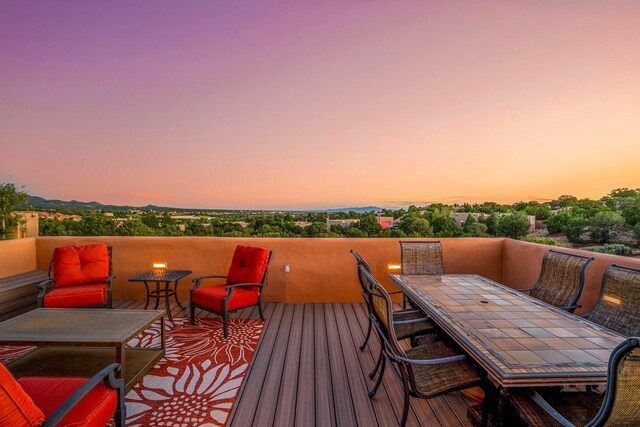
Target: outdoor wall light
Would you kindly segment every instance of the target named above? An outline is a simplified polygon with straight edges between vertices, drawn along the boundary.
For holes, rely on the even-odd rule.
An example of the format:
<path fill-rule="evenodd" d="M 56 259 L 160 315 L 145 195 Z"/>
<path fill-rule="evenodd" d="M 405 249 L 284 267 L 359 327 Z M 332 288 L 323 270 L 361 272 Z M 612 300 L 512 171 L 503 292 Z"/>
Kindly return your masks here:
<path fill-rule="evenodd" d="M 613 297 L 608 295 L 604 295 L 603 298 L 603 300 L 614 304 L 619 305 L 621 304 L 621 300 L 618 298 Z"/>
<path fill-rule="evenodd" d="M 399 264 L 388 264 L 388 270 L 401 270 L 401 265 Z"/>
<path fill-rule="evenodd" d="M 153 262 L 152 267 L 153 265 L 153 269 L 167 269 L 167 262 Z"/>

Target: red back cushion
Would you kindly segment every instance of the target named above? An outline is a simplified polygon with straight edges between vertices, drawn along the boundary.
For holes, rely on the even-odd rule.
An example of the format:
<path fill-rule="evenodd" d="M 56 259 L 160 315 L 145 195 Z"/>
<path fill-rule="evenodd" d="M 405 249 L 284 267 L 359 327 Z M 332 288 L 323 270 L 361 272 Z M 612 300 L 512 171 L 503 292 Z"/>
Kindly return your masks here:
<path fill-rule="evenodd" d="M 41 425 L 45 419 L 43 412 L 36 406 L 33 401 L 5 367 L 4 365 L 0 364 L 0 426 L 10 426 L 14 427 L 33 426 Z"/>
<path fill-rule="evenodd" d="M 53 256 L 53 270 L 55 281 L 55 286 L 58 287 L 73 285 L 105 282 L 109 274 L 109 256 L 106 244 L 93 244 L 82 246 L 65 246 L 55 248 Z"/>
<path fill-rule="evenodd" d="M 270 251 L 266 248 L 238 245 L 235 250 L 227 276 L 227 284 L 248 283 L 260 283 L 263 277 L 268 265 Z"/>

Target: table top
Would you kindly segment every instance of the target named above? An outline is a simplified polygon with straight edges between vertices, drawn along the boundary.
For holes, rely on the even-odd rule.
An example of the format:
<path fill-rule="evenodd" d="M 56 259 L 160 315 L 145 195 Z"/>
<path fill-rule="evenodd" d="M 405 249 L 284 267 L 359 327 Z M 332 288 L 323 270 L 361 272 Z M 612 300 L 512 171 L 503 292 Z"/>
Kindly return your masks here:
<path fill-rule="evenodd" d="M 624 336 L 540 301 L 520 292 L 477 275 L 445 275 L 437 276 L 415 275 L 390 275 L 391 279 L 478 363 L 486 371 L 493 382 L 502 387 L 580 384 L 606 384 L 608 360 L 613 349 L 624 340 Z"/>
<path fill-rule="evenodd" d="M 54 345 L 94 347 L 123 345 L 153 323 L 165 316 L 165 310 L 84 309 L 78 308 L 65 309 L 49 308 L 39 308 L 0 323 L 0 344 L 49 346 Z"/>
<path fill-rule="evenodd" d="M 145 272 L 132 277 L 128 279 L 131 282 L 157 281 L 160 282 L 171 282 L 176 281 L 192 273 L 192 271 L 188 270 L 170 270 L 158 269 Z"/>

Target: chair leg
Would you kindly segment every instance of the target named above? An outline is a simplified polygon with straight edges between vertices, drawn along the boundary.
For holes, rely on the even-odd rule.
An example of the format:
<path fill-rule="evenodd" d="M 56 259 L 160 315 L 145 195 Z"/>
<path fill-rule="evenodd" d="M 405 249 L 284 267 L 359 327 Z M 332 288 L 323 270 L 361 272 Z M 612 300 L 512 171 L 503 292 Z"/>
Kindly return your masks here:
<path fill-rule="evenodd" d="M 261 304 L 259 300 L 258 305 L 258 307 L 259 311 L 260 319 L 264 321 L 265 319 L 263 314 Z"/>
<path fill-rule="evenodd" d="M 382 381 L 384 374 L 386 363 L 386 357 L 383 356 L 382 360 L 381 365 L 379 376 L 372 390 L 371 389 L 368 393 L 369 398 L 373 398 L 377 392 L 378 389 Z"/>
<path fill-rule="evenodd" d="M 403 365 L 398 368 L 400 369 L 403 382 L 404 394 L 404 403 L 402 417 L 400 422 L 399 427 L 404 427 L 407 421 L 409 408 L 409 386 L 407 377 Z"/>
<path fill-rule="evenodd" d="M 195 323 L 195 307 L 193 303 L 194 302 L 190 302 L 190 323 L 193 324 Z"/>
<path fill-rule="evenodd" d="M 126 424 L 126 407 L 123 403 L 123 405 L 117 407 L 114 416 L 114 422 L 116 427 L 124 427 Z"/>
<path fill-rule="evenodd" d="M 116 427 L 124 427 L 126 424 L 126 408 L 124 394 L 124 384 L 118 389 L 118 394 L 116 410 L 114 416 L 114 422 Z"/>
<path fill-rule="evenodd" d="M 225 309 L 223 316 L 223 335 L 225 339 L 227 338 L 228 334 L 228 314 Z"/>
<path fill-rule="evenodd" d="M 481 427 L 486 427 L 488 426 L 488 422 L 490 406 L 489 397 L 488 393 L 485 392 L 485 396 L 482 405 L 481 423 Z"/>
<path fill-rule="evenodd" d="M 368 327 L 366 335 L 363 343 L 359 347 L 360 351 L 364 350 L 365 347 L 370 337 L 370 336 L 372 329 L 372 321 L 370 317 L 369 316 L 368 323 Z"/>
<path fill-rule="evenodd" d="M 384 357 L 383 352 L 382 346 L 381 346 L 377 361 L 376 362 L 376 363 L 373 370 L 368 374 L 369 376 L 369 378 L 373 379 L 378 371 L 381 365 L 383 357 Z"/>

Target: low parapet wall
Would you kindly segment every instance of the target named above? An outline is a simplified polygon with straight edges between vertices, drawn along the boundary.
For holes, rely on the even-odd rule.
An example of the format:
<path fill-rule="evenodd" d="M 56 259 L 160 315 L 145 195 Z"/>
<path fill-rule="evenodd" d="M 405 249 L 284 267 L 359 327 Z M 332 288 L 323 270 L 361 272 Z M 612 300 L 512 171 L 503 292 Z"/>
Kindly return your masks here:
<path fill-rule="evenodd" d="M 0 278 L 12 276 L 32 271 L 36 269 L 36 238 L 23 238 L 25 239 L 0 240 Z"/>
<path fill-rule="evenodd" d="M 38 269 L 47 270 L 55 246 L 103 242 L 113 247 L 114 299 L 145 299 L 145 291 L 141 284 L 127 282 L 129 277 L 150 269 L 153 261 L 166 261 L 171 269 L 188 269 L 194 272 L 180 283 L 179 294 L 183 301 L 187 300 L 192 276 L 208 274 L 226 274 L 236 244 L 264 246 L 273 250 L 268 283 L 264 293 L 265 301 L 282 302 L 361 302 L 354 260 L 348 251 L 355 248 L 371 265 L 375 276 L 390 289 L 395 288 L 388 279 L 388 265 L 400 263 L 400 239 L 255 238 L 182 237 L 41 237 L 0 242 L 0 278 Z M 442 238 L 445 273 L 476 273 L 515 288 L 529 288 L 538 278 L 544 253 L 553 247 L 501 238 Z M 640 260 L 636 259 L 561 248 L 555 249 L 594 256 L 596 260 L 587 268 L 585 291 L 580 302 L 583 306 L 579 313 L 590 311 L 599 293 L 603 272 L 610 263 L 640 267 Z M 431 239 L 401 239 L 406 240 L 435 240 Z M 285 272 L 285 265 L 289 265 L 289 272 Z"/>
<path fill-rule="evenodd" d="M 236 244 L 243 244 L 269 247 L 273 252 L 269 273 L 268 284 L 264 292 L 264 301 L 291 302 L 360 302 L 361 298 L 354 259 L 348 250 L 355 249 L 370 262 L 375 275 L 390 288 L 394 287 L 387 278 L 389 263 L 400 263 L 399 239 L 264 238 L 169 237 L 42 237 L 37 239 L 37 267 L 47 269 L 54 247 L 65 245 L 103 242 L 113 247 L 113 269 L 116 276 L 113 290 L 115 299 L 145 299 L 144 287 L 138 283 L 128 283 L 127 278 L 150 269 L 153 261 L 166 261 L 170 269 L 188 269 L 194 272 L 179 284 L 179 295 L 182 300 L 187 300 L 191 277 L 207 274 L 226 274 Z M 478 273 L 498 281 L 502 279 L 502 239 L 487 239 L 457 238 L 453 239 L 442 239 L 445 271 L 449 273 Z M 285 272 L 285 265 L 289 265 L 289 272 Z"/>
<path fill-rule="evenodd" d="M 516 289 L 529 288 L 535 283 L 540 275 L 543 257 L 547 250 L 552 249 L 585 256 L 591 256 L 595 258 L 588 266 L 585 273 L 585 286 L 579 302 L 582 307 L 575 312 L 578 314 L 587 313 L 591 311 L 599 295 L 604 272 L 610 264 L 616 264 L 633 267 L 640 268 L 640 259 L 590 252 L 581 250 L 555 247 L 508 239 L 505 239 L 504 244 L 502 283 Z"/>

